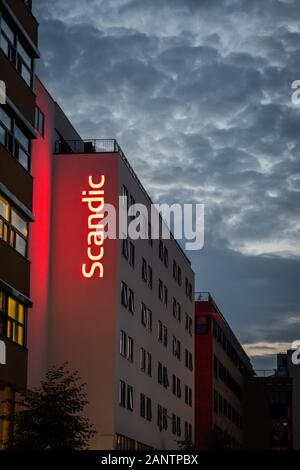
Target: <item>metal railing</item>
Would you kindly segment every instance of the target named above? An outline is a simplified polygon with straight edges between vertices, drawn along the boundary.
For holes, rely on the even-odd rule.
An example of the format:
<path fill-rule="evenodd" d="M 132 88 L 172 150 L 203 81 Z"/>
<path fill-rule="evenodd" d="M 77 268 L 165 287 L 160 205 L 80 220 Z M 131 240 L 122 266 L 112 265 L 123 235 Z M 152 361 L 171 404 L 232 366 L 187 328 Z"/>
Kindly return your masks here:
<path fill-rule="evenodd" d="M 81 154 L 104 153 L 117 153 L 121 158 L 141 190 L 152 206 L 153 202 L 133 169 L 116 139 L 86 139 L 84 140 L 72 140 L 68 141 L 64 140 L 58 140 L 55 144 L 55 154 Z M 169 228 L 171 236 L 177 244 L 178 248 L 189 264 L 191 265 L 191 262 L 175 238 L 170 229 Z"/>
<path fill-rule="evenodd" d="M 24 3 L 31 12 L 32 10 L 32 0 L 23 0 Z"/>

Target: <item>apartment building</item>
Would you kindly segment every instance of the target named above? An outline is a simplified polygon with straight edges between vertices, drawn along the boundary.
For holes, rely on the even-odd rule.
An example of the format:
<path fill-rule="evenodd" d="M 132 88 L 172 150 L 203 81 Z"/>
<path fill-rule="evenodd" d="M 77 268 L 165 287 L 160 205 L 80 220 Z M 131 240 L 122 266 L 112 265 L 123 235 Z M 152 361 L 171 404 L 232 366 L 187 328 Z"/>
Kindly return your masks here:
<path fill-rule="evenodd" d="M 300 396 L 300 372 L 299 365 L 295 365 L 292 360 L 293 350 L 290 350 L 286 353 L 281 353 L 277 355 L 277 365 L 276 369 L 270 370 L 258 371 L 255 377 L 248 378 L 246 389 L 246 397 L 247 417 L 246 436 L 247 448 L 252 449 L 283 450 L 300 450 L 300 408 L 299 404 Z"/>
<path fill-rule="evenodd" d="M 36 218 L 31 237 L 30 248 L 32 263 L 32 287 L 33 313 L 29 328 L 29 386 L 37 385 L 50 365 L 68 362 L 70 368 L 77 370 L 87 385 L 88 399 L 87 413 L 97 432 L 91 444 L 91 449 L 177 449 L 179 441 L 194 442 L 194 304 L 193 300 L 194 276 L 189 260 L 172 236 L 168 239 L 153 238 L 151 221 L 144 218 L 141 227 L 145 239 L 135 240 L 125 236 L 107 239 L 94 233 L 106 212 L 99 213 L 103 203 L 113 205 L 117 217 L 134 204 L 142 204 L 149 210 L 152 202 L 118 144 L 114 140 L 82 141 L 41 83 L 37 81 L 37 105 L 43 126 L 33 150 L 33 172 L 36 182 L 34 197 L 34 211 Z"/>
<path fill-rule="evenodd" d="M 255 375 L 250 360 L 212 297 L 209 293 L 200 293 L 195 296 L 195 321 L 196 325 L 195 340 L 195 440 L 197 448 L 202 449 L 227 448 L 240 449 L 245 447 L 245 439 L 244 426 L 246 410 L 245 405 L 245 396 L 246 378 Z"/>
<path fill-rule="evenodd" d="M 30 267 L 29 250 L 30 226 L 33 219 L 32 203 L 33 181 L 31 170 L 33 140 L 36 136 L 35 125 L 35 108 L 34 77 L 35 61 L 39 56 L 38 47 L 38 24 L 31 11 L 31 2 L 18 0 L 0 0 L 0 79 L 6 86 L 6 102 L 0 105 L 0 346 L 1 350 L 0 373 L 0 446 L 7 440 L 11 431 L 10 421 L 5 418 L 12 414 L 17 393 L 25 389 L 27 380 L 27 327 L 31 317 L 30 309 L 32 302 L 30 296 Z"/>

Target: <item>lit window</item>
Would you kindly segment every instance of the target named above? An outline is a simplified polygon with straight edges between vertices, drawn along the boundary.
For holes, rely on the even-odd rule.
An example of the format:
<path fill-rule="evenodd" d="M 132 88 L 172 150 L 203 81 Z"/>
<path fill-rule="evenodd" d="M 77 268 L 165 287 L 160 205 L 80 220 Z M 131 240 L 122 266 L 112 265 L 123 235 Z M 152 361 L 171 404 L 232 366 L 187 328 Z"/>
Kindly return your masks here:
<path fill-rule="evenodd" d="M 7 200 L 0 196 L 0 238 L 5 241 L 10 243 L 11 246 L 22 255 L 26 256 L 27 252 L 28 230 L 28 222 L 13 208 L 12 208 Z"/>
<path fill-rule="evenodd" d="M 26 326 L 25 309 L 24 305 L 21 304 L 11 297 L 7 296 L 2 292 L 0 294 L 0 334 L 6 337 L 15 343 L 21 346 L 25 346 L 25 328 Z"/>

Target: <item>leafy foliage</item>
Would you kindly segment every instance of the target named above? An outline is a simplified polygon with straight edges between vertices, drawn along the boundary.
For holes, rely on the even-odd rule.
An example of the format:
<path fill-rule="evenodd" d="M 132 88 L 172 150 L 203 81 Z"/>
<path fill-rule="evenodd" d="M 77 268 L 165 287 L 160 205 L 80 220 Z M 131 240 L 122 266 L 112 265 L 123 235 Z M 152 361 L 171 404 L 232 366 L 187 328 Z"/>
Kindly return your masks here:
<path fill-rule="evenodd" d="M 88 403 L 85 387 L 77 372 L 70 372 L 65 364 L 60 367 L 54 367 L 47 371 L 45 379 L 39 388 L 25 393 L 21 402 L 20 411 L 13 416 L 14 432 L 7 444 L 7 449 L 20 450 L 78 450 L 87 449 L 89 441 L 95 434 L 93 427 L 82 414 L 85 407 Z"/>

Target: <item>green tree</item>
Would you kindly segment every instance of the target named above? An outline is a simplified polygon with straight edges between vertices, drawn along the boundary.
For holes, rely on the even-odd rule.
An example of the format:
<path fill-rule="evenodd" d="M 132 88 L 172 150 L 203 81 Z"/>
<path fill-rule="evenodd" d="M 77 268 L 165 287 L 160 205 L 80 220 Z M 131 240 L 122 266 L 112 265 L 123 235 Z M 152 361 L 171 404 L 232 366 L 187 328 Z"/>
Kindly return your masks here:
<path fill-rule="evenodd" d="M 62 366 L 51 368 L 46 374 L 45 380 L 41 382 L 40 388 L 27 391 L 20 402 L 20 410 L 13 417 L 14 432 L 6 445 L 7 449 L 20 450 L 80 450 L 88 448 L 89 440 L 96 434 L 88 419 L 82 415 L 84 409 L 88 402 L 84 384 L 77 372 L 70 372 L 67 368 L 67 363 Z"/>

